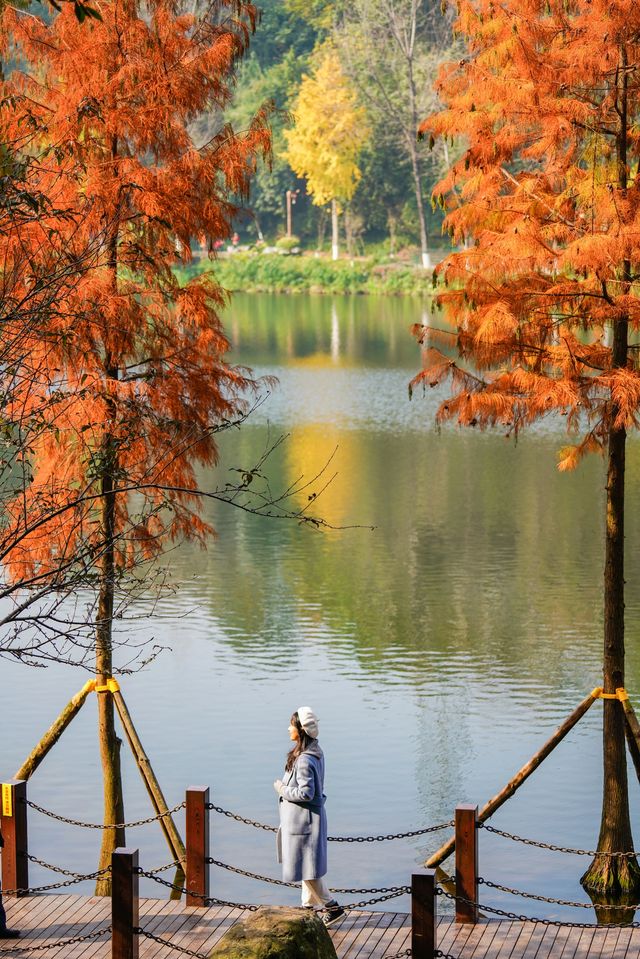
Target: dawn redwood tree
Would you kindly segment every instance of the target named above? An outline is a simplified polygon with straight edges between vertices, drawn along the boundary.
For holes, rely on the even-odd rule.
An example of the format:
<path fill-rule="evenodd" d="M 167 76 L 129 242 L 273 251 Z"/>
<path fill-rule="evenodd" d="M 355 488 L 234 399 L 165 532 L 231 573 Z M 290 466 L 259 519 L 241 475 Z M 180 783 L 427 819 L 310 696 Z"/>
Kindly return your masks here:
<path fill-rule="evenodd" d="M 640 4 L 626 0 L 459 0 L 456 28 L 467 44 L 466 58 L 443 67 L 437 87 L 444 108 L 424 121 L 420 133 L 431 138 L 461 138 L 466 149 L 436 187 L 433 196 L 447 207 L 445 227 L 462 250 L 451 254 L 438 269 L 447 287 L 438 298 L 455 333 L 420 328 L 426 364 L 414 382 L 432 386 L 450 377 L 454 394 L 439 407 L 439 420 L 455 419 L 462 425 L 501 426 L 513 434 L 542 416 L 563 415 L 575 442 L 561 451 L 559 469 L 572 469 L 587 452 L 600 451 L 607 458 L 604 591 L 604 690 L 609 694 L 624 685 L 624 498 L 626 437 L 640 416 L 640 378 L 637 336 L 640 325 Z M 633 849 L 629 812 L 623 709 L 616 699 L 603 701 L 604 786 L 598 854 L 581 880 L 586 887 L 599 892 L 635 894 L 640 890 L 640 870 L 635 859 L 604 854 Z"/>
<path fill-rule="evenodd" d="M 101 684 L 112 674 L 112 626 L 118 585 L 127 571 L 157 554 L 166 543 L 181 537 L 203 538 L 211 531 L 198 515 L 195 467 L 216 462 L 215 432 L 242 409 L 250 374 L 225 362 L 227 344 L 218 315 L 226 296 L 210 274 L 179 284 L 172 267 L 189 260 L 191 240 L 212 242 L 230 233 L 235 198 L 246 196 L 257 157 L 269 152 L 269 134 L 262 114 L 241 134 L 222 124 L 204 145 L 192 141 L 192 122 L 203 110 L 222 110 L 230 98 L 237 61 L 245 51 L 257 17 L 256 7 L 244 0 L 211 0 L 203 16 L 184 13 L 174 0 L 100 0 L 100 17 L 80 24 L 69 4 L 49 24 L 29 13 L 6 12 L 21 68 L 14 76 L 15 108 L 9 120 L 16 129 L 34 122 L 47 129 L 42 138 L 62 145 L 50 158 L 51 177 L 58 183 L 58 206 L 67 208 L 77 228 L 69 238 L 69 255 L 89 238 L 102 236 L 98 262 L 69 289 L 50 329 L 44 327 L 34 349 L 55 374 L 59 400 L 46 409 L 52 428 L 37 437 L 28 455 L 33 478 L 19 499 L 25 510 L 45 499 L 60 505 L 9 554 L 8 563 L 14 578 L 55 576 L 62 558 L 83 553 L 88 570 L 96 569 L 95 670 Z M 122 791 L 111 692 L 98 695 L 100 746 L 104 779 L 105 823 L 123 822 Z M 109 863 L 112 849 L 125 841 L 121 830 L 104 830 L 99 868 Z M 110 892 L 109 879 L 99 881 L 99 892 Z"/>

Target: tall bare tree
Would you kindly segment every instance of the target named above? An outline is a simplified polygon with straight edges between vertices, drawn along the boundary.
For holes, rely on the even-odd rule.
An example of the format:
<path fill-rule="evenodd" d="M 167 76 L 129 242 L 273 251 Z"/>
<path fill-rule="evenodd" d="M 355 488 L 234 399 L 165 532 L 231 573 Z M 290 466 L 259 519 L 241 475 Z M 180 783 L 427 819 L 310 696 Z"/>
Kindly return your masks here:
<path fill-rule="evenodd" d="M 409 164 L 412 175 L 421 251 L 422 264 L 425 268 L 432 265 L 429 250 L 427 217 L 425 199 L 425 181 L 428 171 L 445 159 L 444 154 L 432 155 L 418 139 L 418 126 L 423 116 L 433 110 L 436 104 L 433 83 L 439 64 L 449 55 L 452 41 L 449 20 L 427 0 L 353 0 L 344 10 L 337 22 L 335 33 L 346 70 L 351 77 L 367 110 L 375 137 L 383 141 L 388 149 L 397 155 L 400 162 Z"/>

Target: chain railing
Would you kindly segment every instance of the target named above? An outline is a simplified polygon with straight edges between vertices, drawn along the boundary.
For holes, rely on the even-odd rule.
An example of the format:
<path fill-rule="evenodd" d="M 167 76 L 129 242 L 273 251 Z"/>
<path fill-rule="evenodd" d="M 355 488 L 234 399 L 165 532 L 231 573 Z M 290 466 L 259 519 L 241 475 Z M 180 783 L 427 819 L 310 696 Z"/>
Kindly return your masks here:
<path fill-rule="evenodd" d="M 634 857 L 637 852 L 603 853 L 529 839 L 478 821 L 472 806 L 460 806 L 456 812 L 456 819 L 419 829 L 396 833 L 365 836 L 330 836 L 328 841 L 343 843 L 371 843 L 424 836 L 454 827 L 467 829 L 474 821 L 476 826 L 508 840 L 551 851 L 577 855 Z M 189 799 L 162 813 L 129 823 L 99 824 L 68 818 L 29 801 L 24 797 L 21 801 L 41 814 L 64 823 L 94 830 L 129 828 L 154 823 L 187 807 L 187 833 L 209 810 L 266 832 L 277 833 L 277 827 L 241 815 L 208 802 L 208 790 L 204 787 L 193 788 L 187 795 Z M 477 853 L 463 853 L 462 876 L 497 892 L 566 908 L 594 910 L 598 918 L 604 910 L 620 910 L 623 915 L 640 909 L 640 903 L 631 905 L 593 904 L 538 894 L 478 877 Z M 138 868 L 136 859 L 130 867 L 130 875 L 136 873 L 196 904 L 220 906 L 253 913 L 261 907 L 253 903 L 238 902 L 208 895 L 208 884 L 193 879 L 198 890 L 190 889 L 181 873 L 178 877 L 182 883 L 162 878 L 159 874 L 181 865 L 177 859 L 155 869 Z M 514 911 L 480 903 L 448 891 L 445 884 L 436 884 L 432 874 L 429 896 L 442 896 L 460 906 L 472 907 L 476 915 L 478 910 L 488 915 L 513 921 L 563 928 L 590 929 L 599 928 L 594 922 L 577 922 L 523 915 Z M 331 887 L 331 892 L 342 897 L 363 897 L 341 904 L 344 910 L 359 910 L 378 905 L 412 893 L 411 887 L 405 884 L 386 887 Z M 110 866 L 92 873 L 76 872 L 27 854 L 28 861 L 66 877 L 59 882 L 24 889 L 6 890 L 7 894 L 22 895 L 60 890 L 82 882 L 95 880 L 110 872 Z M 299 884 L 261 874 L 209 857 L 206 831 L 190 850 L 200 868 L 212 865 L 240 876 L 279 887 L 298 888 Z M 140 933 L 184 954 L 199 957 L 198 952 L 177 946 L 141 928 Z M 640 921 L 606 923 L 609 928 L 640 928 Z M 410 948 L 382 959 L 403 959 L 411 954 Z M 449 954 L 436 950 L 434 955 L 442 959 L 457 959 Z M 53 948 L 55 944 L 44 944 L 40 949 Z M 83 936 L 67 942 L 84 942 Z M 87 937 L 106 934 L 107 929 Z M 28 885 L 25 871 L 23 885 Z"/>
<path fill-rule="evenodd" d="M 155 822 L 173 814 L 186 806 L 186 800 L 179 803 L 172 808 L 151 817 L 127 823 L 109 824 L 101 824 L 91 823 L 69 818 L 49 810 L 36 804 L 29 800 L 24 800 L 27 806 L 48 817 L 63 823 L 85 828 L 97 830 L 118 829 L 125 829 L 137 827 Z"/>
<path fill-rule="evenodd" d="M 220 905 L 250 911 L 255 911 L 260 908 L 259 905 L 236 902 L 205 895 L 163 879 L 139 867 L 138 874 L 177 892 L 199 899 L 205 904 Z M 410 886 L 401 886 L 399 887 L 389 887 L 389 891 L 382 895 L 367 899 L 342 905 L 344 909 L 356 909 L 397 898 L 411 892 Z M 280 885 L 281 881 L 273 880 L 274 884 Z M 357 893 L 360 890 L 352 890 Z"/>
<path fill-rule="evenodd" d="M 329 836 L 328 841 L 343 843 L 366 843 L 380 842 L 421 836 L 437 832 L 454 826 L 455 822 L 452 820 L 446 822 L 415 830 L 392 834 L 372 836 Z"/>
<path fill-rule="evenodd" d="M 111 866 L 109 865 L 100 870 L 87 874 L 74 874 L 74 877 L 60 882 L 40 886 L 15 889 L 9 889 L 3 890 L 3 895 L 20 896 L 25 896 L 38 893 L 47 892 L 71 886 L 81 882 L 97 879 L 111 872 Z M 55 871 L 63 871 L 59 869 Z"/>
<path fill-rule="evenodd" d="M 39 945 L 13 945 L 3 946 L 1 951 L 3 955 L 9 953 L 16 953 L 14 954 L 26 953 L 30 954 L 34 952 L 44 951 L 73 945 L 97 939 L 110 933 L 112 928 L 109 924 L 109 926 L 84 935 L 73 937 L 69 939 L 46 943 Z"/>
<path fill-rule="evenodd" d="M 80 880 L 85 878 L 85 874 L 60 867 L 49 863 L 30 854 L 26 854 L 29 861 L 49 870 L 72 878 Z"/>
<path fill-rule="evenodd" d="M 152 873 L 156 874 L 167 871 L 173 868 L 176 868 L 181 865 L 181 860 L 175 860 L 171 862 L 159 867 L 152 869 L 147 870 Z"/>
<path fill-rule="evenodd" d="M 145 936 L 144 937 L 168 948 L 172 950 L 191 957 L 194 959 L 209 959 L 209 956 L 199 952 L 177 944 L 163 938 L 141 927 L 134 927 L 134 934 Z"/>
<path fill-rule="evenodd" d="M 342 843 L 369 843 L 416 837 L 454 827 L 455 823 L 453 819 L 449 821 L 420 829 L 403 832 L 399 833 L 373 836 L 329 836 L 327 841 Z M 234 820 L 262 830 L 275 833 L 278 831 L 278 827 L 263 823 L 243 816 L 212 803 L 207 803 L 206 807 L 210 810 Z"/>
<path fill-rule="evenodd" d="M 138 874 L 174 891 L 200 900 L 206 905 L 220 905 L 250 911 L 255 911 L 260 907 L 257 905 L 225 900 L 215 897 L 208 896 L 161 878 L 153 873 L 138 867 Z"/>
<path fill-rule="evenodd" d="M 499 836 L 525 845 L 550 851 L 559 852 L 567 854 L 593 857 L 597 856 L 633 858 L 640 856 L 640 852 L 634 850 L 622 852 L 589 850 L 558 845 L 535 840 L 517 835 L 482 822 L 477 823 L 478 828 Z"/>
<path fill-rule="evenodd" d="M 437 886 L 436 895 L 445 897 L 455 902 L 460 902 L 483 912 L 525 923 L 535 923 L 547 926 L 562 928 L 595 929 L 604 928 L 598 924 L 556 920 L 539 917 L 533 917 L 505 910 L 478 902 L 446 891 L 442 886 Z M 640 922 L 633 921 L 624 923 L 607 923 L 606 928 L 640 928 Z"/>
<path fill-rule="evenodd" d="M 266 824 L 250 819 L 211 803 L 207 803 L 206 808 L 233 820 L 249 825 L 262 830 L 275 833 L 278 831 L 278 827 Z"/>
<path fill-rule="evenodd" d="M 601 904 L 573 901 L 536 894 L 524 891 L 519 889 L 496 883 L 482 877 L 478 877 L 477 881 L 478 883 L 505 893 L 524 898 L 541 902 L 575 908 L 602 910 L 611 910 L 634 911 L 640 909 L 640 903 L 624 905 Z"/>
<path fill-rule="evenodd" d="M 270 884 L 299 889 L 299 882 L 290 882 L 271 877 L 266 876 L 248 871 L 223 862 L 210 857 L 207 857 L 207 863 L 239 875 L 243 876 Z M 395 886 L 390 887 L 349 888 L 335 887 L 331 887 L 330 892 L 341 894 L 363 894 L 395 892 L 405 887 Z M 156 872 L 159 870 L 150 870 Z"/>

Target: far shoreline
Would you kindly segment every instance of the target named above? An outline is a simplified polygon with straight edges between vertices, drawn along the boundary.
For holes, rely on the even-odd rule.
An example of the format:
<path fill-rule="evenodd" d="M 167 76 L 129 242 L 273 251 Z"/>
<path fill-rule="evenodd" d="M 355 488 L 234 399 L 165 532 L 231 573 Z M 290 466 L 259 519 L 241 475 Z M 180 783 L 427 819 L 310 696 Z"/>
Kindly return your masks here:
<path fill-rule="evenodd" d="M 183 282 L 202 273 L 213 273 L 222 287 L 232 293 L 274 293 L 286 295 L 304 294 L 327 295 L 365 295 L 433 297 L 436 284 L 434 268 L 427 269 L 399 259 L 381 261 L 375 258 L 346 258 L 335 261 L 320 256 L 269 254 L 239 251 L 218 256 L 213 259 L 203 257 L 176 271 Z M 438 251 L 438 259 L 442 258 L 442 251 Z"/>

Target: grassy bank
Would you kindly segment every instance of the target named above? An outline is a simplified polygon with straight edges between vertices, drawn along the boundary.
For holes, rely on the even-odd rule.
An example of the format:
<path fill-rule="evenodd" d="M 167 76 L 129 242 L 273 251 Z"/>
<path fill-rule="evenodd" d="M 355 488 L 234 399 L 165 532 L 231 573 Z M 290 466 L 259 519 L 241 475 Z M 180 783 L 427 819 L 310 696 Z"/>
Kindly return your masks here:
<path fill-rule="evenodd" d="M 236 253 L 213 261 L 205 259 L 196 262 L 181 273 L 185 279 L 204 270 L 212 270 L 224 288 L 232 291 L 253 292 L 363 294 L 412 295 L 426 295 L 432 292 L 432 273 L 411 265 L 392 262 L 381 263 L 371 259 L 333 261 L 312 256 L 284 256 L 273 254 Z"/>

